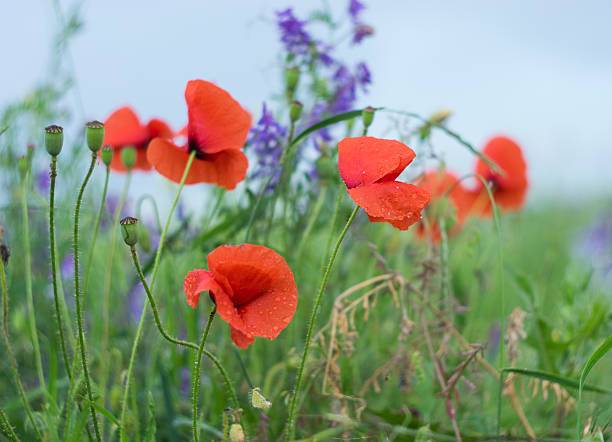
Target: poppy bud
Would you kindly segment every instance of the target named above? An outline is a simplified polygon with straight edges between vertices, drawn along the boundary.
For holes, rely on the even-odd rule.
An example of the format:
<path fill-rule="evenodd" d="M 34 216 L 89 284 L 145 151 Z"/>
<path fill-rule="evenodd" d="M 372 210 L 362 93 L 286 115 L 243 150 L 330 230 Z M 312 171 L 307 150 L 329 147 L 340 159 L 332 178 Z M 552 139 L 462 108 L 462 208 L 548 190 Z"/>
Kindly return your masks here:
<path fill-rule="evenodd" d="M 101 152 L 101 158 L 103 163 L 107 166 L 111 164 L 113 157 L 113 150 L 111 146 L 106 145 L 102 147 Z"/>
<path fill-rule="evenodd" d="M 46 149 L 51 156 L 56 157 L 61 152 L 63 144 L 63 127 L 55 125 L 50 125 L 45 128 L 45 143 Z"/>
<path fill-rule="evenodd" d="M 448 109 L 442 109 L 432 114 L 429 120 L 430 123 L 440 125 L 444 123 L 451 115 L 452 114 L 452 110 Z"/>
<path fill-rule="evenodd" d="M 131 217 L 126 217 L 120 220 L 120 224 L 123 238 L 125 243 L 130 246 L 134 246 L 138 240 L 138 219 Z"/>
<path fill-rule="evenodd" d="M 6 265 L 8 264 L 8 260 L 10 256 L 10 252 L 8 247 L 4 244 L 0 244 L 0 259 L 2 259 L 3 264 Z"/>
<path fill-rule="evenodd" d="M 86 123 L 86 136 L 87 142 L 89 149 L 93 152 L 97 152 L 101 147 L 103 142 L 104 136 L 104 124 L 96 120 Z"/>
<path fill-rule="evenodd" d="M 299 101 L 292 101 L 290 105 L 290 118 L 291 122 L 295 122 L 295 121 L 299 120 L 300 117 L 302 112 L 303 106 Z"/>
<path fill-rule="evenodd" d="M 245 438 L 244 432 L 242 426 L 237 423 L 233 423 L 230 428 L 229 435 L 230 442 L 244 442 Z"/>
<path fill-rule="evenodd" d="M 139 228 L 138 229 L 138 238 L 140 246 L 146 253 L 149 253 L 151 249 L 151 237 L 149 232 L 146 226 L 142 223 L 138 223 Z"/>
<path fill-rule="evenodd" d="M 271 407 L 272 403 L 263 396 L 259 387 L 255 387 L 251 392 L 250 397 L 251 395 L 251 403 L 254 408 L 261 409 L 267 409 Z"/>
<path fill-rule="evenodd" d="M 362 119 L 364 127 L 366 130 L 372 124 L 375 112 L 374 108 L 370 106 L 367 107 L 362 110 Z"/>
<path fill-rule="evenodd" d="M 18 158 L 18 169 L 21 177 L 23 180 L 26 176 L 28 171 L 29 165 L 29 160 L 27 155 L 25 155 Z"/>
<path fill-rule="evenodd" d="M 132 169 L 136 161 L 136 149 L 132 146 L 127 146 L 122 149 L 121 150 L 121 155 L 122 161 L 125 166 L 128 170 Z"/>
<path fill-rule="evenodd" d="M 285 69 L 285 79 L 287 91 L 292 95 L 296 88 L 299 81 L 300 75 L 299 68 L 295 67 Z"/>

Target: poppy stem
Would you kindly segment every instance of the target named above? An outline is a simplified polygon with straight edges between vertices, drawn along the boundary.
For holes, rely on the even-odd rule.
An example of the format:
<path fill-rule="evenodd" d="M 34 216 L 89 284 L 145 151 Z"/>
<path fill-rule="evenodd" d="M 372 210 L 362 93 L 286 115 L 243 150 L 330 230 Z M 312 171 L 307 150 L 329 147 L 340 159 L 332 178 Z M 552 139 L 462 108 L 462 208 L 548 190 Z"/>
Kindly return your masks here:
<path fill-rule="evenodd" d="M 78 229 L 80 208 L 84 192 L 87 184 L 93 172 L 97 158 L 97 154 L 92 151 L 92 157 L 89 169 L 80 189 L 77 199 L 75 212 L 74 235 L 74 264 L 75 270 L 74 274 L 75 282 L 75 295 L 79 344 L 84 378 L 86 384 L 90 411 L 92 418 L 96 439 L 101 442 L 101 435 L 94 405 L 94 400 L 88 366 L 87 359 L 87 352 L 84 333 L 83 318 L 83 305 L 81 297 L 80 286 L 78 244 Z M 83 288 L 84 293 L 86 288 Z"/>
<path fill-rule="evenodd" d="M 51 255 L 51 261 L 52 281 L 54 301 L 57 321 L 57 327 L 59 332 L 60 342 L 66 373 L 72 383 L 70 367 L 64 334 L 63 324 L 58 293 L 55 245 L 55 221 L 54 210 L 55 188 L 57 172 L 57 156 L 52 156 L 50 167 L 50 191 L 49 214 L 49 235 Z"/>
<path fill-rule="evenodd" d="M 193 432 L 194 440 L 198 442 L 199 440 L 198 416 L 197 411 L 198 395 L 200 379 L 200 369 L 203 350 L 213 321 L 216 313 L 216 305 L 214 305 L 209 316 L 201 342 L 199 347 L 194 366 L 193 384 L 192 393 L 193 403 L 192 407 L 193 415 Z"/>
<path fill-rule="evenodd" d="M 25 257 L 26 289 L 26 298 L 29 321 L 29 325 L 33 349 L 34 349 L 35 363 L 40 385 L 43 390 L 47 390 L 42 366 L 42 362 L 39 342 L 37 334 L 37 330 L 33 298 L 31 267 L 31 256 L 29 232 L 29 224 L 27 198 L 27 192 L 30 174 L 31 174 L 31 165 L 28 159 L 28 168 L 27 172 L 23 178 L 21 185 L 21 195 L 22 215 L 24 246 Z"/>
<path fill-rule="evenodd" d="M 355 206 L 345 226 L 338 239 L 331 255 L 322 280 L 321 284 L 313 309 L 307 332 L 304 350 L 302 356 L 296 381 L 295 390 L 291 402 L 288 423 L 286 441 L 293 440 L 295 431 L 297 407 L 297 402 L 304 373 L 305 363 L 307 358 L 314 327 L 318 311 L 328 280 L 331 270 L 340 247 L 359 209 L 359 206 Z"/>
<path fill-rule="evenodd" d="M 19 375 L 17 363 L 12 348 L 8 332 L 8 295 L 6 283 L 5 269 L 3 260 L 0 258 L 0 274 L 2 286 L 3 304 L 3 335 L 8 355 L 11 361 L 11 366 L 15 382 L 29 419 L 40 441 L 44 439 L 43 438 L 39 430 L 28 402 Z"/>

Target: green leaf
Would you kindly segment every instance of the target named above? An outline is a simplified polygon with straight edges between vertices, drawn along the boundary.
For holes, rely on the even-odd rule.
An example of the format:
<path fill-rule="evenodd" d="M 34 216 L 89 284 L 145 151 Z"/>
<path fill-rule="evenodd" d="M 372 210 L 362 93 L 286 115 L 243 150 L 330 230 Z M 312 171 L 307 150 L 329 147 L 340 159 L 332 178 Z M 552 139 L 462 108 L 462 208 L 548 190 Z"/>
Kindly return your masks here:
<path fill-rule="evenodd" d="M 582 396 L 582 390 L 587 387 L 584 383 L 588 375 L 592 369 L 612 348 L 612 334 L 595 350 L 588 360 L 583 369 L 579 381 L 579 390 L 577 408 L 577 412 L 576 431 L 579 439 L 580 435 Z"/>
<path fill-rule="evenodd" d="M 300 143 L 307 137 L 314 132 L 321 129 L 335 124 L 344 121 L 350 120 L 361 116 L 363 111 L 361 108 L 357 110 L 350 111 L 340 114 L 334 115 L 319 122 L 314 124 L 303 131 L 295 137 L 289 147 L 290 150 L 292 146 L 296 146 Z"/>
<path fill-rule="evenodd" d="M 517 368 L 506 368 L 502 371 L 509 373 L 514 373 L 528 376 L 556 383 L 570 389 L 579 389 L 579 383 L 574 380 L 543 371 Z M 593 392 L 605 394 L 612 394 L 612 389 L 606 389 L 608 388 L 589 385 L 583 385 L 583 389 Z"/>

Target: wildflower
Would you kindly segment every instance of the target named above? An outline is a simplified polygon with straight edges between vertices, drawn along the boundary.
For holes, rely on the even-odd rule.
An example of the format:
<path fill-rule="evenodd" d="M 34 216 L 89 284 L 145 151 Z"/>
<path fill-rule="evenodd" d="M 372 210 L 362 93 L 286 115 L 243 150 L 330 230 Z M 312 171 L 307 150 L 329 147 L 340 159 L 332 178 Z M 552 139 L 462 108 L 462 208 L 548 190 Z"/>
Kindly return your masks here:
<path fill-rule="evenodd" d="M 522 207 L 527 193 L 528 183 L 526 172 L 526 164 L 520 147 L 512 140 L 506 137 L 500 136 L 491 139 L 483 149 L 482 153 L 495 163 L 504 173 L 503 177 L 492 170 L 483 160 L 479 159 L 476 165 L 475 172 L 481 176 L 492 185 L 492 194 L 496 204 L 503 210 L 516 210 Z M 471 211 L 482 216 L 492 216 L 492 207 L 487 192 L 482 182 L 478 180 L 476 188 L 471 193 Z"/>
<path fill-rule="evenodd" d="M 454 174 L 443 170 L 441 171 L 435 170 L 426 173 L 417 183 L 420 187 L 429 191 L 433 199 L 425 211 L 428 223 L 420 222 L 416 230 L 417 236 L 424 239 L 428 237 L 435 242 L 439 242 L 441 238 L 441 234 L 439 220 L 444 218 L 448 221 L 446 225 L 451 233 L 457 233 L 465 220 L 468 213 L 467 199 L 465 196 L 465 190 Z"/>
<path fill-rule="evenodd" d="M 277 20 L 277 25 L 281 33 L 281 40 L 284 45 L 287 52 L 297 55 L 304 55 L 308 54 L 311 46 L 312 39 L 305 29 L 306 21 L 299 20 L 294 16 L 292 8 L 288 8 L 288 9 L 276 12 Z"/>
<path fill-rule="evenodd" d="M 184 280 L 184 290 L 187 296 L 187 303 L 195 309 L 201 292 L 208 290 L 221 318 L 230 324 L 232 341 L 240 348 L 246 348 L 253 342 L 255 335 L 273 340 L 290 323 L 297 306 L 297 288 L 291 270 L 282 257 L 271 249 L 257 245 L 246 244 L 238 246 L 220 246 L 208 255 L 207 259 L 209 271 L 197 269 L 190 272 Z"/>
<path fill-rule="evenodd" d="M 253 149 L 257 158 L 258 166 L 253 174 L 253 178 L 262 177 L 269 177 L 273 174 L 276 174 L 270 184 L 270 188 L 274 188 L 279 174 L 278 165 L 282 153 L 283 143 L 287 136 L 287 128 L 279 124 L 264 103 L 262 110 L 262 114 L 256 126 L 251 129 L 249 135 L 248 143 Z"/>
<path fill-rule="evenodd" d="M 338 165 L 340 173 L 354 202 L 365 210 L 371 222 L 387 222 L 400 230 L 406 230 L 420 219 L 422 210 L 428 203 L 430 199 L 430 192 L 414 185 L 401 182 L 395 180 L 415 157 L 415 153 L 408 147 L 399 141 L 362 136 L 355 138 L 346 138 L 340 141 L 338 148 Z"/>
<path fill-rule="evenodd" d="M 238 183 L 244 179 L 248 166 L 248 159 L 241 150 L 246 140 L 251 123 L 251 116 L 229 93 L 210 82 L 199 80 L 188 81 L 185 93 L 188 111 L 187 145 L 180 147 L 168 140 L 161 138 L 156 138 L 151 141 L 147 150 L 147 159 L 160 174 L 175 182 L 180 182 L 191 152 L 195 150 L 196 154 L 184 184 L 214 183 L 229 190 L 234 189 Z"/>
<path fill-rule="evenodd" d="M 354 27 L 353 34 L 353 38 L 352 40 L 353 44 L 357 44 L 361 43 L 363 39 L 374 34 L 374 28 L 368 25 L 364 24 L 358 24 Z"/>
<path fill-rule="evenodd" d="M 349 5 L 348 9 L 351 19 L 355 22 L 359 21 L 359 16 L 362 10 L 366 8 L 364 4 L 361 1 L 357 0 L 349 0 Z"/>
<path fill-rule="evenodd" d="M 122 160 L 122 150 L 126 147 L 131 146 L 136 149 L 136 160 L 133 167 L 134 170 L 150 171 L 152 167 L 147 160 L 147 156 L 146 151 L 149 143 L 154 137 L 171 138 L 175 135 L 166 123 L 159 119 L 152 119 L 145 125 L 142 124 L 134 111 L 129 107 L 125 106 L 118 109 L 111 114 L 105 121 L 105 133 L 104 144 L 109 145 L 113 148 L 114 154 L 109 167 L 116 172 L 127 172 L 127 169 Z"/>
<path fill-rule="evenodd" d="M 39 191 L 44 192 L 48 191 L 50 187 L 50 183 L 51 179 L 50 178 L 49 171 L 47 170 L 40 170 L 36 175 L 36 185 Z"/>

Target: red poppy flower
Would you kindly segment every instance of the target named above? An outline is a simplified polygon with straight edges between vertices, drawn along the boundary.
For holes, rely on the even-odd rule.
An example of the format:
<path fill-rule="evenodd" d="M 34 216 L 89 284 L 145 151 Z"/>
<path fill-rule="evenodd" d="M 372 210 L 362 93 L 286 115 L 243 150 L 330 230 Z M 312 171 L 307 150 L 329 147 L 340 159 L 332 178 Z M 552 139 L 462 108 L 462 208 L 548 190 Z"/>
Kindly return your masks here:
<path fill-rule="evenodd" d="M 297 306 L 297 288 L 291 270 L 283 258 L 274 251 L 264 246 L 246 244 L 238 246 L 220 246 L 208 255 L 207 259 L 209 271 L 196 269 L 188 274 L 184 281 L 184 288 L 189 306 L 196 308 L 201 292 L 209 290 L 211 299 L 216 303 L 218 315 L 230 325 L 232 339 L 239 348 L 247 348 L 254 340 L 255 335 L 273 340 L 290 323 Z"/>
<path fill-rule="evenodd" d="M 430 192 L 414 185 L 401 182 L 395 180 L 415 157 L 415 153 L 410 148 L 398 141 L 363 136 L 355 138 L 345 138 L 338 143 L 339 155 L 339 171 L 348 189 L 348 193 L 356 204 L 364 209 L 368 215 L 371 222 L 387 222 L 401 230 L 407 230 L 411 225 L 420 220 L 422 210 L 430 200 Z"/>
<path fill-rule="evenodd" d="M 446 217 L 451 219 L 455 222 L 447 224 L 450 233 L 455 234 L 459 231 L 468 214 L 469 208 L 466 204 L 468 200 L 465 195 L 466 191 L 455 175 L 445 170 L 434 170 L 428 172 L 418 181 L 418 185 L 422 188 L 428 190 L 432 195 L 430 203 L 426 209 L 426 213 L 427 223 L 422 222 L 417 225 L 416 233 L 418 237 L 424 239 L 429 237 L 433 242 L 439 242 L 441 238 L 441 234 L 439 222 L 440 217 Z"/>
<path fill-rule="evenodd" d="M 158 119 L 152 119 L 145 125 L 141 124 L 139 118 L 131 108 L 126 106 L 115 111 L 109 116 L 105 122 L 105 135 L 103 144 L 112 146 L 114 149 L 114 153 L 110 168 L 119 172 L 127 172 L 121 158 L 121 150 L 127 146 L 132 146 L 136 148 L 136 161 L 132 169 L 148 171 L 152 168 L 148 161 L 146 152 L 148 144 L 152 139 L 157 137 L 170 138 L 174 136 L 173 132 L 166 123 Z"/>
<path fill-rule="evenodd" d="M 527 193 L 528 183 L 526 172 L 526 163 L 521 148 L 512 140 L 506 137 L 500 136 L 493 138 L 487 143 L 482 152 L 504 172 L 503 176 L 493 171 L 483 160 L 479 159 L 476 165 L 475 172 L 492 184 L 492 195 L 497 205 L 503 210 L 516 210 L 522 207 Z M 482 216 L 492 216 L 492 206 L 483 183 L 479 180 L 476 187 L 471 193 L 471 211 Z"/>
<path fill-rule="evenodd" d="M 196 150 L 196 155 L 186 178 L 185 184 L 205 183 L 213 183 L 230 190 L 235 188 L 237 184 L 245 178 L 248 165 L 247 158 L 241 149 L 245 142 L 251 125 L 251 116 L 229 93 L 209 82 L 201 80 L 193 80 L 188 82 L 185 93 L 188 110 L 187 145 L 181 147 L 163 138 L 156 138 L 151 142 L 147 151 L 147 159 L 159 173 L 173 181 L 180 182 L 191 152 Z"/>

